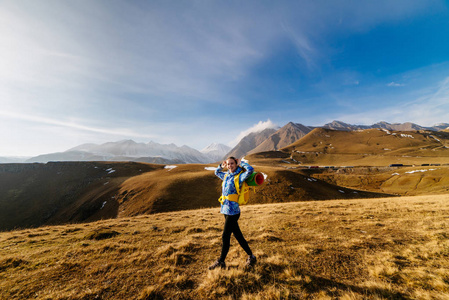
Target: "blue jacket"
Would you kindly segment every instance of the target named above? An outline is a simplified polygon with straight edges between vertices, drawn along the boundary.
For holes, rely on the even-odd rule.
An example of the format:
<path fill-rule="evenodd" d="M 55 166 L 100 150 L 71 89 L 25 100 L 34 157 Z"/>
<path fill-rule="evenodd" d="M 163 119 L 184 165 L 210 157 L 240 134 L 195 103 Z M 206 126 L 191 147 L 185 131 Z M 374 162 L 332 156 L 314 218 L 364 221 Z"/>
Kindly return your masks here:
<path fill-rule="evenodd" d="M 240 187 L 244 181 L 252 174 L 254 170 L 252 166 L 245 162 L 241 162 L 241 168 L 239 165 L 236 170 L 236 171 L 231 174 L 229 170 L 226 172 L 224 172 L 220 164 L 215 171 L 215 175 L 219 177 L 220 179 L 224 180 L 226 174 L 228 174 L 222 188 L 222 194 L 225 196 L 232 194 L 237 194 L 237 193 L 234 181 L 234 177 L 238 175 L 242 171 L 242 167 L 246 170 L 240 175 L 239 179 Z M 239 205 L 237 202 L 226 200 L 222 203 L 220 213 L 227 215 L 236 215 L 240 213 Z"/>

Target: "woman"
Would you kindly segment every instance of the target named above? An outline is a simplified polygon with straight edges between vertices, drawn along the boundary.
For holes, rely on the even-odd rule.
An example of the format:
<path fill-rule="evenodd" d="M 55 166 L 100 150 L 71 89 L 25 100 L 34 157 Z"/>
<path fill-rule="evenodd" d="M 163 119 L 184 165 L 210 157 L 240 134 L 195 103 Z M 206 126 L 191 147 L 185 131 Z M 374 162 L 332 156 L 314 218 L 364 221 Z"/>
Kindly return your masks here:
<path fill-rule="evenodd" d="M 237 197 L 226 197 L 229 196 L 238 194 L 235 185 L 235 176 L 239 176 L 239 187 L 253 173 L 254 169 L 247 163 L 239 160 L 233 157 L 230 157 L 220 165 L 218 167 L 215 171 L 215 175 L 224 181 L 222 187 L 222 202 L 220 212 L 225 216 L 225 222 L 222 237 L 222 249 L 220 258 L 208 268 L 211 270 L 218 267 L 222 268 L 226 268 L 225 260 L 230 247 L 230 242 L 231 234 L 233 234 L 241 246 L 248 255 L 247 266 L 253 266 L 256 262 L 256 258 L 253 254 L 239 227 L 238 222 L 240 215 L 239 203 L 229 200 L 228 198 L 234 199 Z M 223 168 L 227 167 L 228 171 L 224 173 Z"/>

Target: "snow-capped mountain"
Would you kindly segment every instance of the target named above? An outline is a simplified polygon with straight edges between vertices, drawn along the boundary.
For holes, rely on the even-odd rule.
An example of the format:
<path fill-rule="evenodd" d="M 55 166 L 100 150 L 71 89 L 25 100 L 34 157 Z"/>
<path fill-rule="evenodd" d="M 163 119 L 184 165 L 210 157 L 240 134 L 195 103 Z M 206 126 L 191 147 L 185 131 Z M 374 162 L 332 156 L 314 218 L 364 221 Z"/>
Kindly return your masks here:
<path fill-rule="evenodd" d="M 433 126 L 433 128 L 437 130 L 448 130 L 449 128 L 449 123 L 440 123 Z"/>
<path fill-rule="evenodd" d="M 137 143 L 132 140 L 124 140 L 122 141 L 105 143 L 100 145 L 94 144 L 84 144 L 70 149 L 64 152 L 41 155 L 30 159 L 26 162 L 70 161 L 88 161 L 97 160 L 109 161 L 114 160 L 147 161 L 151 161 L 157 158 L 162 158 L 168 161 L 175 161 L 183 163 L 210 163 L 215 161 L 215 160 L 197 150 L 184 145 L 179 147 L 174 144 L 159 144 L 154 142 L 144 143 Z"/>
<path fill-rule="evenodd" d="M 201 150 L 200 152 L 208 156 L 214 161 L 220 161 L 224 159 L 226 155 L 231 149 L 231 147 L 218 143 L 213 143 Z"/>

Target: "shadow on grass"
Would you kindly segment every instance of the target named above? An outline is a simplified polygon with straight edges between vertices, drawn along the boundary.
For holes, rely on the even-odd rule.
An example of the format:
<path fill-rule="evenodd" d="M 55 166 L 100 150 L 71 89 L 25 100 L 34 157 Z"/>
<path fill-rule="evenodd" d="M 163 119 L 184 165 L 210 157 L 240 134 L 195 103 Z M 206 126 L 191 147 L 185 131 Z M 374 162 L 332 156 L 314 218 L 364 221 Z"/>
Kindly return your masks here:
<path fill-rule="evenodd" d="M 357 286 L 350 284 L 343 283 L 336 280 L 329 279 L 306 272 L 302 272 L 301 274 L 307 276 L 311 279 L 309 283 L 304 283 L 302 287 L 309 293 L 317 293 L 321 291 L 325 291 L 329 296 L 339 296 L 334 294 L 340 291 L 351 291 L 369 298 L 376 296 L 380 296 L 384 297 L 388 299 L 395 299 L 399 300 L 406 299 L 412 299 L 409 297 L 399 292 L 381 288 L 365 288 Z"/>

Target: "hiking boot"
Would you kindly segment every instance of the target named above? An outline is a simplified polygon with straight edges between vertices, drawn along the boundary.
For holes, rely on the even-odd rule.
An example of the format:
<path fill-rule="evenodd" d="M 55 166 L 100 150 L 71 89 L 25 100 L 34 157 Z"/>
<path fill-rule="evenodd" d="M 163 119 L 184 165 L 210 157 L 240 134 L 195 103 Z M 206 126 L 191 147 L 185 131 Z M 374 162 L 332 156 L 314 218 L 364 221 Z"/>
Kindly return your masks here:
<path fill-rule="evenodd" d="M 250 255 L 247 260 L 246 262 L 246 266 L 249 267 L 255 266 L 254 265 L 257 261 L 256 257 L 254 255 Z"/>
<path fill-rule="evenodd" d="M 210 267 L 209 265 L 209 270 L 211 270 L 215 269 L 219 267 L 222 269 L 226 268 L 226 265 L 224 261 L 216 260 L 218 261 L 215 261 Z"/>

